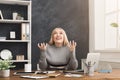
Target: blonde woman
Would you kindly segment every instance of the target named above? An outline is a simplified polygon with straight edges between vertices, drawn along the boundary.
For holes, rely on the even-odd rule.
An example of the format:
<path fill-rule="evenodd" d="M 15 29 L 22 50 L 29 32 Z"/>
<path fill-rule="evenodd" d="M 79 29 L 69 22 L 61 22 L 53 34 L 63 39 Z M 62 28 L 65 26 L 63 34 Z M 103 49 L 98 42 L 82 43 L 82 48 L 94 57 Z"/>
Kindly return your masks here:
<path fill-rule="evenodd" d="M 76 43 L 75 41 L 71 41 L 69 42 L 65 31 L 61 28 L 56 28 L 52 31 L 51 36 L 51 38 L 48 44 L 46 43 L 39 43 L 38 46 L 41 52 L 40 56 L 40 60 L 39 63 L 40 69 L 45 70 L 54 68 L 55 70 L 55 68 L 60 69 L 62 67 L 64 67 L 64 69 L 71 70 L 77 69 L 78 65 L 78 61 L 77 61 L 75 53 Z"/>

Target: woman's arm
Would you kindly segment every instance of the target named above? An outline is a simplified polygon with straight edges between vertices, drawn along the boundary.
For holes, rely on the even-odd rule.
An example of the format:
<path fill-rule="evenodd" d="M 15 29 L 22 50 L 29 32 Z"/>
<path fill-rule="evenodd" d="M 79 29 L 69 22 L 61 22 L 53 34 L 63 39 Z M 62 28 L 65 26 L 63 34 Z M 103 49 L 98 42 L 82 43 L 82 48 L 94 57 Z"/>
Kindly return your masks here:
<path fill-rule="evenodd" d="M 69 61 L 67 65 L 67 70 L 73 70 L 77 69 L 78 65 L 78 62 L 76 58 L 75 51 L 74 49 L 74 51 L 70 53 L 70 57 Z"/>
<path fill-rule="evenodd" d="M 43 43 L 39 44 L 38 45 L 38 46 L 41 52 L 39 62 L 39 66 L 41 70 L 46 70 L 48 65 L 46 59 L 46 54 L 45 56 L 46 52 L 47 44 Z"/>
<path fill-rule="evenodd" d="M 48 66 L 46 59 L 45 53 L 47 52 L 45 51 L 41 51 L 41 53 L 39 61 L 39 66 L 41 70 L 46 70 Z"/>
<path fill-rule="evenodd" d="M 71 70 L 77 69 L 78 65 L 78 61 L 77 61 L 75 53 L 76 45 L 77 45 L 75 41 L 70 42 L 72 41 L 70 41 L 68 45 L 68 46 L 70 50 L 70 57 L 69 62 L 67 66 L 67 69 L 71 69 L 69 70 L 73 69 Z"/>

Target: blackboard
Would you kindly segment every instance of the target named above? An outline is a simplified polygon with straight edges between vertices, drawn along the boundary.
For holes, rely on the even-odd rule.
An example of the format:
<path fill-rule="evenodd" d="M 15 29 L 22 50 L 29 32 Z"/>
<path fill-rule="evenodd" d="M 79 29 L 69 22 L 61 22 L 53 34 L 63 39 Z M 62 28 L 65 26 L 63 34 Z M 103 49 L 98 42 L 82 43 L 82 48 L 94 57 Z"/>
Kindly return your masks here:
<path fill-rule="evenodd" d="M 77 58 L 79 63 L 79 68 L 81 68 L 81 60 L 82 58 L 86 58 L 86 56 L 89 51 L 89 20 L 88 0 L 32 0 L 32 65 L 33 69 L 36 69 L 36 66 L 39 60 L 40 54 L 39 48 L 37 47 L 37 43 L 46 42 L 48 42 L 50 38 L 51 31 L 56 27 L 61 27 L 66 31 L 69 40 L 75 40 L 77 42 L 76 55 Z"/>

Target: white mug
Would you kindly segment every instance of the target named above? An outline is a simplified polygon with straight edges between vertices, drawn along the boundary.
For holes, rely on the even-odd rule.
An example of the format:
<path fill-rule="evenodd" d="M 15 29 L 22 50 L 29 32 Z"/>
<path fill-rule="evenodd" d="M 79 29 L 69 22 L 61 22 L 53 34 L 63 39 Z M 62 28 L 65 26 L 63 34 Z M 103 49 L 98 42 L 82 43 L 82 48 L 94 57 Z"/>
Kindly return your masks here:
<path fill-rule="evenodd" d="M 16 34 L 15 31 L 10 31 L 10 39 L 15 39 L 16 38 Z"/>
<path fill-rule="evenodd" d="M 17 11 L 16 13 L 15 11 L 13 14 L 13 20 L 16 20 L 18 15 Z"/>
<path fill-rule="evenodd" d="M 27 72 L 31 72 L 31 64 L 25 64 L 24 67 L 24 71 Z"/>

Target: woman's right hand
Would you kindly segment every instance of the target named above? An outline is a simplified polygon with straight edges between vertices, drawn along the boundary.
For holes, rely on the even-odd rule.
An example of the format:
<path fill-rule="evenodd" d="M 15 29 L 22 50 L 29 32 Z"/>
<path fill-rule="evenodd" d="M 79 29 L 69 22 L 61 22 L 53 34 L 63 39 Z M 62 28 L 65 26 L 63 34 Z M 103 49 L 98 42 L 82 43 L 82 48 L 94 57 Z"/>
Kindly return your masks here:
<path fill-rule="evenodd" d="M 39 49 L 45 51 L 47 46 L 47 43 L 38 43 L 38 47 L 41 48 Z"/>
<path fill-rule="evenodd" d="M 73 40 L 74 41 L 70 41 L 68 46 L 69 46 L 71 52 L 75 50 L 77 43 Z"/>

